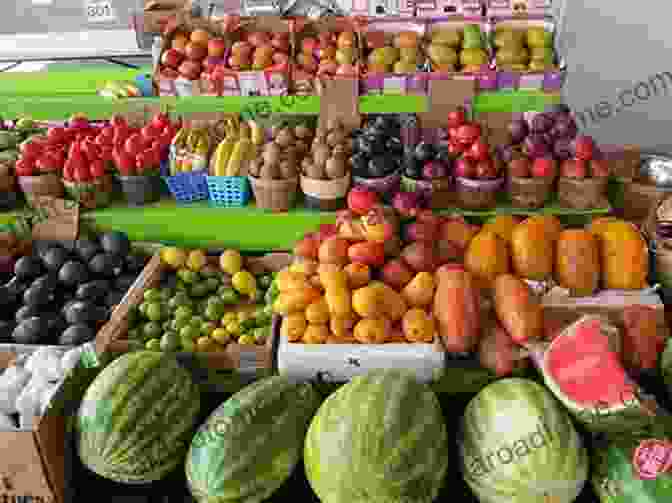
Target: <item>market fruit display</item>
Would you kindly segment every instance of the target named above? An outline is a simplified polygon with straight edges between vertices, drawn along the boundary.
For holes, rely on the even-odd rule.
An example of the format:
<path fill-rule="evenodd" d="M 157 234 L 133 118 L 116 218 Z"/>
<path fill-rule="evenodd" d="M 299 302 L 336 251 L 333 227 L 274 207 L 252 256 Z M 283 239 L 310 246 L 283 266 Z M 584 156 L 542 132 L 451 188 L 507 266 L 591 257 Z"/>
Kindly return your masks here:
<path fill-rule="evenodd" d="M 301 39 L 298 53 L 295 58 L 298 70 L 310 75 L 324 76 L 345 75 L 354 75 L 359 61 L 359 49 L 355 33 L 351 31 L 321 31 L 314 36 L 306 36 Z"/>
<path fill-rule="evenodd" d="M 429 503 L 437 497 L 448 468 L 448 434 L 437 398 L 430 389 L 402 371 L 379 371 L 355 378 L 330 395 L 322 404 L 311 423 L 305 440 L 304 457 L 305 472 L 312 489 L 323 503 L 361 500 L 363 494 L 377 501 L 400 501 Z"/>
<path fill-rule="evenodd" d="M 495 50 L 495 60 L 498 69 L 522 72 L 528 71 L 537 72 L 547 71 L 557 67 L 557 57 L 553 45 L 553 33 L 546 30 L 544 26 L 531 26 L 524 28 L 503 24 L 495 25 L 495 29 L 492 40 Z"/>
<path fill-rule="evenodd" d="M 481 502 L 513 501 L 536 503 L 540 501 L 556 501 L 562 503 L 572 503 L 580 493 L 588 477 L 588 454 L 569 416 L 545 388 L 532 380 L 517 378 L 507 378 L 495 382 L 482 389 L 468 404 L 463 414 L 458 441 L 462 473 L 467 483 Z"/>
<path fill-rule="evenodd" d="M 429 41 L 425 50 L 431 62 L 433 71 L 444 72 L 480 72 L 483 66 L 488 64 L 489 58 L 485 45 L 484 37 L 478 24 L 467 24 L 463 26 L 446 25 L 436 24 L 430 28 Z"/>
<path fill-rule="evenodd" d="M 421 34 L 417 31 L 402 29 L 393 29 L 393 31 L 384 31 L 382 26 L 379 31 L 374 24 L 363 36 L 365 43 L 364 52 L 366 64 L 365 69 L 369 74 L 386 73 L 404 74 L 417 72 L 419 67 L 424 61 L 420 47 L 421 43 Z"/>
<path fill-rule="evenodd" d="M 310 383 L 292 383 L 280 375 L 260 380 L 238 392 L 219 406 L 199 428 L 191 443 L 186 462 L 186 473 L 189 489 L 198 502 L 217 502 L 264 501 L 288 479 L 301 458 L 305 436 L 312 418 L 320 403 L 320 398 Z"/>
<path fill-rule="evenodd" d="M 229 58 L 224 63 L 224 67 L 237 71 L 261 71 L 265 70 L 286 71 L 289 63 L 290 43 L 290 34 L 286 32 L 278 32 L 258 31 L 253 29 L 242 33 L 241 37 L 231 46 Z"/>
<path fill-rule="evenodd" d="M 155 351 L 211 352 L 224 350 L 229 343 L 248 345 L 264 344 L 270 336 L 272 311 L 264 306 L 266 293 L 272 282 L 271 273 L 254 275 L 244 268 L 244 261 L 237 250 L 226 250 L 218 257 L 208 257 L 202 250 L 184 250 L 167 246 L 160 252 L 163 266 L 157 287 L 144 290 L 142 303 L 131 308 L 128 317 L 128 339 L 136 346 Z"/>
<path fill-rule="evenodd" d="M 157 352 L 137 351 L 120 356 L 101 371 L 86 391 L 77 414 L 78 457 L 87 468 L 100 476 L 117 482 L 130 484 L 154 482 L 161 479 L 182 463 L 195 429 L 200 407 L 200 398 L 198 388 L 187 371 L 181 368 L 174 358 Z"/>
<path fill-rule="evenodd" d="M 33 254 L 21 257 L 14 262 L 12 274 L 0 288 L 2 341 L 20 344 L 45 344 L 78 345 L 93 339 L 99 326 L 108 319 L 111 311 L 120 301 L 143 268 L 147 260 L 145 256 L 132 252 L 126 235 L 117 231 L 100 235 L 96 240 L 81 239 L 76 241 L 72 251 L 57 244 L 45 244 L 34 248 Z"/>
<path fill-rule="evenodd" d="M 264 143 L 264 133 L 259 124 L 251 120 L 243 122 L 232 119 L 225 119 L 225 137 L 216 147 L 210 159 L 209 172 L 210 176 L 244 176 L 249 172 L 256 175 L 258 163 L 257 159 L 259 150 Z"/>

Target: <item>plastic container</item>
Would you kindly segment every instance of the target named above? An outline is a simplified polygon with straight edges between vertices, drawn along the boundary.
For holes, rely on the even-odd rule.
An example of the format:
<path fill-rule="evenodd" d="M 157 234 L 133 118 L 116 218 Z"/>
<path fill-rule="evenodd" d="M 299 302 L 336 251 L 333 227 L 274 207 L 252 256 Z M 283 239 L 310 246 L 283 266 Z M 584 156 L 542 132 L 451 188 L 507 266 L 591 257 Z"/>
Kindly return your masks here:
<path fill-rule="evenodd" d="M 544 206 L 549 199 L 553 191 L 554 178 L 545 177 L 535 177 L 531 178 L 515 177 L 510 177 L 508 184 L 508 191 L 513 206 L 520 208 L 540 208 Z"/>
<path fill-rule="evenodd" d="M 284 212 L 295 206 L 299 183 L 298 177 L 287 180 L 269 180 L 248 176 L 256 202 L 257 208 L 278 212 Z"/>
<path fill-rule="evenodd" d="M 210 201 L 211 205 L 221 207 L 242 207 L 248 204 L 251 194 L 250 185 L 247 177 L 237 176 L 207 176 L 206 178 Z"/>
<path fill-rule="evenodd" d="M 22 176 L 18 177 L 18 183 L 21 189 L 28 200 L 34 196 L 49 196 L 57 198 L 63 197 L 65 193 L 63 182 L 60 176 L 53 174 L 44 174 L 46 175 L 32 176 Z"/>
<path fill-rule="evenodd" d="M 478 210 L 491 209 L 497 205 L 498 194 L 505 182 L 504 177 L 492 180 L 474 180 L 461 177 L 456 177 L 456 187 L 457 203 L 461 208 L 471 210 Z"/>
<path fill-rule="evenodd" d="M 351 183 L 351 176 L 348 174 L 342 178 L 331 180 L 318 180 L 309 178 L 305 176 L 300 176 L 300 182 L 301 188 L 305 196 L 305 206 L 310 209 L 325 211 L 334 211 L 345 207 L 347 194 Z"/>
<path fill-rule="evenodd" d="M 190 203 L 208 199 L 209 193 L 208 188 L 207 175 L 207 171 L 191 172 L 179 173 L 173 176 L 164 176 L 163 178 L 167 185 L 171 193 L 178 203 Z"/>
<path fill-rule="evenodd" d="M 353 176 L 353 185 L 367 188 L 380 194 L 386 201 L 390 202 L 396 192 L 398 192 L 400 187 L 401 175 L 398 171 L 385 177 L 377 178 L 366 178 Z"/>
<path fill-rule="evenodd" d="M 583 210 L 587 209 L 604 208 L 609 206 L 607 195 L 608 180 L 606 177 L 581 179 L 561 177 L 558 182 L 558 198 L 561 205 L 568 208 Z"/>
<path fill-rule="evenodd" d="M 142 206 L 151 203 L 156 202 L 160 199 L 161 189 L 161 176 L 120 176 L 119 179 L 121 183 L 122 191 L 129 206 Z"/>

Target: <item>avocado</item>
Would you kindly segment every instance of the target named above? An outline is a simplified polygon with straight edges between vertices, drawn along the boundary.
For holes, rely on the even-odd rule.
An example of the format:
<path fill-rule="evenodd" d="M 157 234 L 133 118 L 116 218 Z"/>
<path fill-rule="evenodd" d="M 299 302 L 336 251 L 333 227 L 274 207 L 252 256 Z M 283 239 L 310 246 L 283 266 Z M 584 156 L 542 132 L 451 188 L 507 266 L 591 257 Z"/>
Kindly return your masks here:
<path fill-rule="evenodd" d="M 93 303 L 86 301 L 75 301 L 70 304 L 67 307 L 64 311 L 66 321 L 71 325 L 81 323 L 95 323 L 106 320 L 108 315 L 108 310 L 95 305 Z"/>
<path fill-rule="evenodd" d="M 95 242 L 90 240 L 84 239 L 80 239 L 75 242 L 74 247 L 75 252 L 79 256 L 81 260 L 88 263 L 93 257 L 101 251 L 101 247 Z"/>
<path fill-rule="evenodd" d="M 112 291 L 106 296 L 105 301 L 105 305 L 109 308 L 113 308 L 119 304 L 123 298 L 126 292 L 124 291 Z"/>
<path fill-rule="evenodd" d="M 386 145 L 386 150 L 395 156 L 399 156 L 403 155 L 404 149 L 403 142 L 402 144 L 401 140 L 395 137 L 392 137 L 387 140 Z"/>
<path fill-rule="evenodd" d="M 125 263 L 126 265 L 126 271 L 133 274 L 137 274 L 141 272 L 144 268 L 148 259 L 145 256 L 137 254 L 130 254 L 126 259 Z"/>
<path fill-rule="evenodd" d="M 127 291 L 133 284 L 137 278 L 131 275 L 121 275 L 115 280 L 114 285 L 115 290 L 123 291 Z M 170 278 L 175 276 L 169 276 Z"/>
<path fill-rule="evenodd" d="M 17 295 L 13 294 L 10 290 L 5 284 L 0 287 L 0 308 L 2 308 L 0 311 L 8 310 L 9 306 L 15 303 L 17 299 Z"/>
<path fill-rule="evenodd" d="M 50 273 L 39 277 L 32 282 L 29 288 L 41 287 L 39 288 L 44 288 L 51 292 L 55 291 L 58 286 L 58 275 L 54 273 Z"/>
<path fill-rule="evenodd" d="M 74 286 L 88 281 L 89 275 L 87 267 L 81 262 L 72 260 L 65 263 L 60 269 L 58 273 L 59 281 L 67 286 Z"/>
<path fill-rule="evenodd" d="M 386 176 L 394 171 L 396 165 L 393 158 L 389 156 L 385 155 L 377 155 L 370 160 L 368 166 L 369 176 L 372 178 L 381 178 Z"/>
<path fill-rule="evenodd" d="M 420 161 L 424 163 L 434 159 L 436 152 L 435 148 L 431 143 L 421 142 L 416 146 L 415 151 L 415 157 Z"/>
<path fill-rule="evenodd" d="M 15 314 L 15 322 L 19 323 L 31 317 L 38 316 L 40 312 L 40 306 L 36 305 L 26 305 L 17 310 Z"/>
<path fill-rule="evenodd" d="M 102 234 L 99 240 L 101 246 L 104 251 L 113 255 L 124 257 L 128 255 L 130 251 L 130 242 L 126 234 L 118 231 L 113 231 Z"/>
<path fill-rule="evenodd" d="M 46 322 L 40 317 L 35 316 L 24 320 L 16 326 L 12 333 L 12 337 L 17 344 L 39 344 L 43 338 L 47 330 Z"/>
<path fill-rule="evenodd" d="M 42 262 L 47 270 L 52 271 L 58 271 L 68 259 L 69 255 L 68 251 L 61 247 L 51 247 L 41 254 Z"/>
<path fill-rule="evenodd" d="M 49 312 L 51 313 L 46 313 L 41 316 L 46 323 L 49 334 L 61 332 L 68 326 L 66 321 L 64 317 L 59 313 L 53 312 Z"/>
<path fill-rule="evenodd" d="M 10 296 L 12 296 L 17 300 L 29 286 L 29 284 L 25 282 L 20 280 L 16 275 L 15 277 L 3 286 L 6 288 Z"/>
<path fill-rule="evenodd" d="M 41 267 L 39 263 L 33 258 L 28 256 L 24 256 L 17 260 L 14 267 L 14 273 L 16 277 L 20 280 L 31 280 L 37 277 L 41 274 Z"/>
<path fill-rule="evenodd" d="M 85 324 L 72 324 L 59 336 L 59 345 L 70 345 L 74 346 L 83 344 L 92 340 L 95 338 L 95 331 L 89 326 Z"/>
<path fill-rule="evenodd" d="M 75 295 L 76 298 L 82 300 L 86 300 L 94 302 L 105 297 L 110 289 L 110 283 L 105 280 L 96 280 L 80 285 L 78 288 Z"/>
<path fill-rule="evenodd" d="M 12 332 L 14 330 L 14 326 L 11 322 L 7 321 L 0 321 L 0 343 L 13 343 Z"/>
<path fill-rule="evenodd" d="M 49 303 L 52 299 L 52 292 L 46 288 L 38 285 L 39 286 L 32 286 L 25 291 L 23 295 L 23 301 L 26 306 L 43 306 Z"/>
<path fill-rule="evenodd" d="M 91 259 L 88 265 L 90 271 L 96 275 L 106 277 L 112 277 L 117 276 L 123 272 L 123 260 L 120 256 L 107 253 L 99 253 Z"/>
<path fill-rule="evenodd" d="M 368 158 L 362 153 L 357 153 L 352 156 L 352 170 L 353 176 L 368 178 Z"/>

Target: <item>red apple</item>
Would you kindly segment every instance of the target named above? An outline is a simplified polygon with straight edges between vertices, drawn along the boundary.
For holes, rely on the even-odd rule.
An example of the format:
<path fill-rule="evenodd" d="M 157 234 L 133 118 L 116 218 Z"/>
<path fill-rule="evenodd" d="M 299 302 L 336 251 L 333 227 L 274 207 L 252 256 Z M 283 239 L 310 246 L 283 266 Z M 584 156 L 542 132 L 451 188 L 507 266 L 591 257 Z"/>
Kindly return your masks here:
<path fill-rule="evenodd" d="M 593 138 L 585 135 L 582 135 L 577 137 L 574 141 L 574 145 L 575 157 L 577 159 L 588 161 L 593 159 L 595 151 L 595 146 Z"/>
<path fill-rule="evenodd" d="M 20 151 L 22 155 L 29 158 L 33 158 L 39 156 L 43 152 L 44 148 L 40 143 L 33 141 L 29 140 L 22 143 L 20 147 Z"/>
<path fill-rule="evenodd" d="M 315 38 L 311 37 L 307 37 L 302 40 L 301 45 L 301 53 L 309 55 L 313 55 L 319 46 L 319 42 Z"/>
<path fill-rule="evenodd" d="M 290 47 L 289 40 L 287 37 L 276 35 L 270 41 L 271 46 L 275 49 L 282 52 L 288 53 Z"/>
<path fill-rule="evenodd" d="M 476 168 L 475 164 L 471 161 L 463 157 L 458 159 L 455 164 L 454 172 L 455 176 L 463 178 L 473 178 L 476 173 Z"/>
<path fill-rule="evenodd" d="M 447 122 L 449 128 L 457 128 L 463 125 L 466 119 L 464 110 L 461 107 L 456 110 L 452 111 L 448 113 L 448 118 Z"/>
<path fill-rule="evenodd" d="M 448 154 L 453 157 L 456 157 L 460 155 L 464 152 L 465 148 L 465 147 L 456 140 L 455 139 L 451 139 L 448 144 Z"/>
<path fill-rule="evenodd" d="M 533 161 L 531 172 L 532 176 L 540 178 L 542 177 L 551 178 L 555 177 L 557 173 L 557 168 L 556 163 L 554 159 L 546 158 L 538 158 Z"/>
<path fill-rule="evenodd" d="M 379 267 L 383 265 L 385 260 L 385 254 L 384 243 L 380 242 L 365 241 L 353 244 L 348 249 L 348 257 L 351 262 L 365 264 L 374 267 Z"/>
<path fill-rule="evenodd" d="M 387 262 L 383 267 L 381 271 L 381 278 L 384 283 L 396 290 L 401 290 L 411 281 L 414 275 L 409 266 L 402 259 L 394 259 Z"/>
<path fill-rule="evenodd" d="M 477 161 L 481 161 L 485 160 L 489 158 L 489 147 L 483 138 L 480 138 L 474 142 L 469 149 L 469 157 Z"/>
<path fill-rule="evenodd" d="M 486 180 L 493 179 L 497 178 L 499 174 L 496 166 L 494 162 L 491 158 L 489 158 L 478 162 L 475 167 L 475 177 L 480 180 Z"/>
<path fill-rule="evenodd" d="M 162 54 L 161 59 L 161 63 L 165 66 L 171 68 L 177 69 L 184 59 L 184 54 L 172 48 L 167 50 Z"/>
<path fill-rule="evenodd" d="M 169 80 L 173 80 L 178 78 L 180 75 L 176 69 L 170 68 L 165 67 L 161 69 L 160 74 L 161 78 Z"/>
<path fill-rule="evenodd" d="M 61 127 L 53 127 L 48 130 L 47 136 L 47 140 L 49 144 L 54 145 L 65 143 L 67 139 L 67 134 L 65 128 Z"/>
<path fill-rule="evenodd" d="M 144 150 L 144 140 L 141 134 L 135 134 L 132 135 L 125 141 L 124 146 L 125 152 L 134 157 Z"/>
<path fill-rule="evenodd" d="M 205 59 L 208 55 L 208 50 L 205 46 L 191 42 L 186 45 L 185 51 L 186 59 L 199 62 Z"/>
<path fill-rule="evenodd" d="M 351 189 L 347 197 L 348 208 L 355 213 L 359 215 L 366 215 L 379 201 L 377 193 L 368 189 L 360 187 L 356 187 Z"/>
<path fill-rule="evenodd" d="M 609 177 L 610 175 L 609 163 L 603 159 L 594 159 L 590 161 L 590 173 L 592 177 Z"/>
<path fill-rule="evenodd" d="M 234 55 L 245 55 L 249 56 L 251 54 L 254 47 L 248 42 L 242 41 L 238 41 L 233 44 L 231 48 L 231 53 Z"/>
<path fill-rule="evenodd" d="M 449 127 L 448 130 L 448 136 L 450 140 L 458 139 L 457 138 L 458 133 L 459 129 L 459 125 L 458 127 Z"/>
<path fill-rule="evenodd" d="M 512 159 L 508 166 L 508 171 L 510 176 L 523 178 L 531 176 L 531 164 L 530 160 L 524 157 L 520 157 Z"/>
<path fill-rule="evenodd" d="M 184 77 L 190 80 L 196 80 L 200 76 L 202 69 L 201 64 L 197 62 L 193 61 L 184 61 L 180 66 L 178 70 L 179 74 Z"/>
<path fill-rule="evenodd" d="M 126 120 L 123 116 L 116 114 L 115 113 L 110 120 L 110 124 L 116 129 L 125 129 L 129 126 Z"/>
<path fill-rule="evenodd" d="M 209 72 L 215 69 L 219 65 L 225 64 L 226 60 L 222 58 L 212 56 L 208 56 L 203 62 L 203 66 L 204 70 Z"/>
<path fill-rule="evenodd" d="M 478 139 L 481 135 L 481 128 L 479 124 L 473 123 L 466 123 L 459 127 L 457 133 L 457 140 L 464 145 L 470 145 Z"/>
<path fill-rule="evenodd" d="M 573 178 L 577 178 L 581 179 L 587 177 L 587 162 L 583 160 L 577 159 L 571 159 L 563 161 L 561 165 L 560 172 L 561 177 Z"/>
<path fill-rule="evenodd" d="M 221 38 L 213 38 L 208 41 L 208 49 L 207 47 L 208 56 L 212 57 L 223 58 L 226 52 L 227 47 L 226 46 L 226 42 Z"/>

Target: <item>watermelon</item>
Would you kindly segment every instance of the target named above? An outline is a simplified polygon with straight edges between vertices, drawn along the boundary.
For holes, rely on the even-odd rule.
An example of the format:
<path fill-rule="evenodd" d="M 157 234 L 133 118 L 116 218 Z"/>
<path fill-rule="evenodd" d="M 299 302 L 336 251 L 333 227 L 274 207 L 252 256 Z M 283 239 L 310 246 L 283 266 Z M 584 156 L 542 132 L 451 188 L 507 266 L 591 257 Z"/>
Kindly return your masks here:
<path fill-rule="evenodd" d="M 556 503 L 572 503 L 581 491 L 587 479 L 588 471 L 588 461 L 587 452 L 568 414 L 550 393 L 541 385 L 528 379 L 508 378 L 489 384 L 468 403 L 461 421 L 459 439 L 460 460 L 464 479 L 482 503 L 539 503 L 547 500 Z"/>
<path fill-rule="evenodd" d="M 193 440 L 186 459 L 186 476 L 191 493 L 197 501 L 212 503 L 257 503 L 266 499 L 286 481 L 300 460 L 305 436 L 310 421 L 319 405 L 320 397 L 309 383 L 294 383 L 284 377 L 274 376 L 256 382 L 241 390 L 218 407 L 200 427 Z"/>
<path fill-rule="evenodd" d="M 637 431 L 650 425 L 650 408 L 657 408 L 655 400 L 645 395 L 628 375 L 620 359 L 618 329 L 602 318 L 595 316 L 584 316 L 566 329 L 552 341 L 548 347 L 533 349 L 530 356 L 542 373 L 546 384 L 552 392 L 586 428 L 594 432 L 619 433 Z"/>
<path fill-rule="evenodd" d="M 195 429 L 200 406 L 199 390 L 188 372 L 181 367 L 175 359 L 160 352 L 140 351 L 122 355 L 101 371 L 86 391 L 77 414 L 78 454 L 83 464 L 93 472 L 103 477 L 120 483 L 135 484 L 150 483 L 161 479 L 181 463 Z"/>
<path fill-rule="evenodd" d="M 353 379 L 328 397 L 319 409 L 308 430 L 304 452 L 305 471 L 310 485 L 323 503 L 430 503 L 437 497 L 448 468 L 448 444 L 447 431 L 437 398 L 429 387 L 415 380 L 411 374 L 401 371 L 375 371 Z"/>

